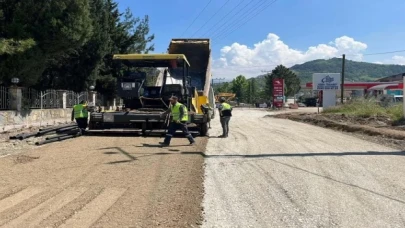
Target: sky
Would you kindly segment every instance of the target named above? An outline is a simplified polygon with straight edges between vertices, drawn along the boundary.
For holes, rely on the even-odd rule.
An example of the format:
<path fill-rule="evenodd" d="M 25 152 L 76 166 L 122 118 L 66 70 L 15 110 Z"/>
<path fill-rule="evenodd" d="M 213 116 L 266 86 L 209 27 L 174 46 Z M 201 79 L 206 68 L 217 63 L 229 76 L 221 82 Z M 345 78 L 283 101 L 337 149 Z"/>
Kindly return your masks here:
<path fill-rule="evenodd" d="M 211 42 L 213 62 L 212 67 L 213 78 L 224 79 L 231 79 L 241 74 L 249 78 L 263 74 L 263 71 L 271 71 L 275 66 L 282 64 L 288 67 L 317 59 L 328 59 L 346 54 L 346 59 L 383 64 L 398 64 L 405 65 L 405 0 L 372 1 L 368 0 L 200 0 L 141 0 L 117 0 L 121 11 L 129 7 L 135 16 L 143 18 L 147 14 L 150 20 L 150 30 L 154 35 L 155 53 L 165 53 L 172 38 L 210 38 Z M 395 51 L 399 52 L 383 54 L 375 54 Z"/>

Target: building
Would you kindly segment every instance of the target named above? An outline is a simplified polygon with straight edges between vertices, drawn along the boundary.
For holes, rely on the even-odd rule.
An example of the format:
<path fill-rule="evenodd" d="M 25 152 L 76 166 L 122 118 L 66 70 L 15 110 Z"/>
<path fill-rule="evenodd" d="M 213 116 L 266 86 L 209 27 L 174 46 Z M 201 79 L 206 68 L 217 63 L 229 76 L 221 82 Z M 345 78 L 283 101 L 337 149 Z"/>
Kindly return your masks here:
<path fill-rule="evenodd" d="M 405 73 L 401 73 L 403 74 L 399 74 L 386 77 L 376 80 L 376 82 L 403 82 L 403 78 L 405 75 Z"/>

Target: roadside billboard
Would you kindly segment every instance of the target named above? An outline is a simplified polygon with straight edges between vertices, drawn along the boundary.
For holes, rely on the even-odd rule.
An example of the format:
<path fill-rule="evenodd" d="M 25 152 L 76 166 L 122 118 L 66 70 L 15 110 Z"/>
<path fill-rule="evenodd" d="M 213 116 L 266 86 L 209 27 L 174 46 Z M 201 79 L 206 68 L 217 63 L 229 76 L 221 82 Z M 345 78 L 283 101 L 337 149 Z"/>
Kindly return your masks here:
<path fill-rule="evenodd" d="M 283 107 L 284 99 L 284 79 L 273 79 L 273 106 L 278 108 Z"/>
<path fill-rule="evenodd" d="M 339 90 L 341 86 L 341 74 L 339 73 L 314 73 L 313 76 L 313 90 L 318 90 L 316 91 L 323 90 Z"/>

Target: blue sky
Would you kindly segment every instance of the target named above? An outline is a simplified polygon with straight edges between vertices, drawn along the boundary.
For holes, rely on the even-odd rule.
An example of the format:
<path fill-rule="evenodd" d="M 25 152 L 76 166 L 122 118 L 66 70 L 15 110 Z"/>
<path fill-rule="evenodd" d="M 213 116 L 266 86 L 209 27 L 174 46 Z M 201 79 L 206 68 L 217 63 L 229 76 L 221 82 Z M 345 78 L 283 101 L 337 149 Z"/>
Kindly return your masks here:
<path fill-rule="evenodd" d="M 187 28 L 209 1 L 205 0 L 194 1 L 190 0 L 174 0 L 170 1 L 158 0 L 141 1 L 137 0 L 118 0 L 121 10 L 129 7 L 136 16 L 149 15 L 151 32 L 155 33 L 155 52 L 165 52 L 171 38 L 194 37 L 212 38 L 214 60 L 220 57 L 220 48 L 236 42 L 254 49 L 253 45 L 265 39 L 269 33 L 276 34 L 283 43 L 289 48 L 306 52 L 310 46 L 316 46 L 320 44 L 327 44 L 339 37 L 346 36 L 352 38 L 356 41 L 366 44 L 368 48 L 356 51 L 364 54 L 400 50 L 405 50 L 405 0 L 374 1 L 356 0 L 279 0 L 267 8 L 257 15 L 255 8 L 260 4 L 262 0 L 230 0 L 214 18 L 213 16 L 227 0 L 215 0 L 210 3 L 207 8 L 189 29 L 185 32 Z M 389 60 L 395 55 L 404 56 L 405 52 L 388 55 L 364 56 L 361 61 L 392 63 L 397 63 Z M 240 57 L 246 54 L 241 51 L 236 48 L 227 54 L 227 65 L 242 66 L 241 62 L 237 63 L 231 53 L 238 52 Z M 245 24 L 232 33 L 224 29 L 233 23 L 237 27 L 244 22 Z M 240 2 L 243 2 L 223 21 L 218 21 Z M 218 31 L 214 30 L 224 23 L 226 24 Z M 278 54 L 278 60 L 282 62 L 286 61 Z M 252 7 L 252 14 L 245 12 Z M 201 29 L 202 24 L 210 21 Z M 268 55 L 273 54 L 267 48 Z M 249 21 L 245 20 L 254 17 Z M 239 11 L 239 15 L 234 15 Z"/>

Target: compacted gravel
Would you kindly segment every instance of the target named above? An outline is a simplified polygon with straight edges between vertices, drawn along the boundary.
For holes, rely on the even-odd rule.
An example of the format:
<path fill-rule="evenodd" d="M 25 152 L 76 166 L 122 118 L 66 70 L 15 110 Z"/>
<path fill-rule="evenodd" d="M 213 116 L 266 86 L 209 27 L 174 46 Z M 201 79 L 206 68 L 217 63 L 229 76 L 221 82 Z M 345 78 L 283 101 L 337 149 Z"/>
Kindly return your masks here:
<path fill-rule="evenodd" d="M 230 138 L 223 139 L 212 137 L 220 134 L 220 126 L 213 123 L 212 136 L 208 143 L 206 153 L 204 212 L 203 227 L 405 227 L 405 153 L 400 151 L 356 138 L 346 134 L 284 119 L 265 118 L 268 112 L 251 109 L 235 109 L 230 124 Z"/>
<path fill-rule="evenodd" d="M 201 220 L 201 207 L 203 188 L 203 153 L 207 138 L 197 138 L 197 146 L 190 146 L 185 138 L 173 138 L 173 145 L 167 148 L 155 147 L 162 138 L 87 136 L 74 139 L 38 147 L 26 145 L 15 150 L 8 149 L 10 155 L 0 158 L 0 227 L 158 227 L 197 227 Z"/>

